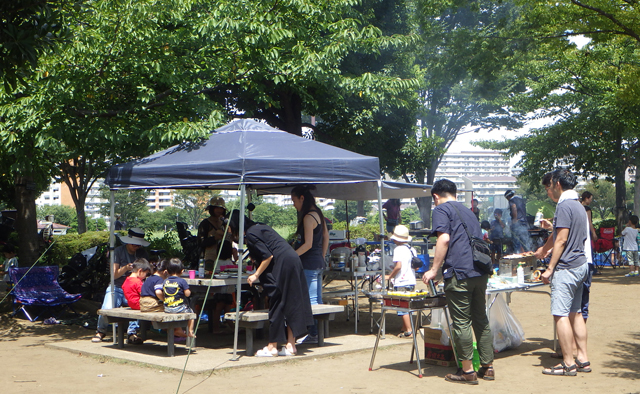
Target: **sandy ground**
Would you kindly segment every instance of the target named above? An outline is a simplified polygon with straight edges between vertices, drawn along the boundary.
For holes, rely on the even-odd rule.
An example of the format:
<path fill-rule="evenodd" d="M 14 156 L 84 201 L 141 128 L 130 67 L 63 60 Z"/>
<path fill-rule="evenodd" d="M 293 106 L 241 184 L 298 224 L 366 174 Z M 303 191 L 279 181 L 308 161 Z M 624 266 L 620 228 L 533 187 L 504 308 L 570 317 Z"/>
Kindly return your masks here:
<path fill-rule="evenodd" d="M 623 278 L 623 270 L 607 268 L 603 275 L 595 277 L 592 295 L 591 317 L 588 322 L 590 359 L 594 372 L 573 377 L 543 376 L 540 369 L 554 365 L 557 361 L 550 358 L 553 334 L 552 320 L 549 314 L 549 297 L 544 294 L 513 293 L 511 307 L 526 331 L 526 342 L 515 350 L 509 350 L 496 355 L 496 382 L 480 381 L 479 386 L 466 386 L 444 382 L 443 375 L 456 371 L 452 368 L 427 365 L 422 379 L 418 378 L 416 364 L 408 364 L 411 348 L 409 341 L 379 351 L 372 371 L 368 370 L 371 348 L 353 353 L 309 358 L 292 358 L 284 362 L 253 365 L 249 367 L 224 369 L 224 365 L 207 373 L 194 375 L 133 362 L 69 352 L 48 347 L 47 343 L 91 338 L 92 332 L 81 327 L 32 323 L 20 318 L 9 318 L 6 312 L 0 315 L 0 385 L 2 393 L 207 393 L 215 392 L 242 393 L 383 393 L 414 392 L 431 390 L 455 393 L 541 393 L 555 391 L 590 393 L 640 393 L 640 320 L 637 303 L 640 286 L 640 278 Z M 353 322 L 340 319 L 332 325 L 333 335 L 343 332 L 353 332 Z M 368 321 L 360 321 L 360 335 L 369 336 L 373 347 L 375 336 L 368 334 Z M 397 331 L 397 317 L 391 317 L 391 331 Z M 205 338 L 207 330 L 201 329 L 197 334 Z M 7 312 L 6 302 L 1 307 Z"/>

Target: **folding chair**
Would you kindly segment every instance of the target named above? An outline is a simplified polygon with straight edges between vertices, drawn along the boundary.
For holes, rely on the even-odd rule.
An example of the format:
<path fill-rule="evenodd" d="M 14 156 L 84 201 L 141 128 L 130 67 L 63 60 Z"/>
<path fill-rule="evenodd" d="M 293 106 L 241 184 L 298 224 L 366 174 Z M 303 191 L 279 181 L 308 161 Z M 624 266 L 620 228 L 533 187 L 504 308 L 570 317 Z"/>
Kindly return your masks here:
<path fill-rule="evenodd" d="M 611 265 L 614 269 L 618 267 L 617 260 L 619 260 L 621 256 L 620 252 L 621 248 L 621 245 L 615 246 L 615 228 L 600 228 L 600 238 L 595 242 L 594 255 L 594 263 L 599 270 L 603 268 L 607 265 Z M 613 256 L 613 261 L 611 260 Z"/>
<path fill-rule="evenodd" d="M 62 306 L 62 310 L 68 309 L 77 314 L 70 305 L 81 298 L 81 294 L 70 294 L 61 288 L 58 282 L 59 266 L 37 266 L 29 269 L 29 267 L 9 268 L 9 277 L 14 286 L 11 291 L 11 295 L 13 299 L 13 317 L 21 310 L 31 322 L 35 321 L 45 312 L 49 311 L 54 318 L 56 316 L 53 312 L 55 307 Z M 39 313 L 33 319 L 26 308 L 28 307 L 35 307 L 40 309 Z"/>

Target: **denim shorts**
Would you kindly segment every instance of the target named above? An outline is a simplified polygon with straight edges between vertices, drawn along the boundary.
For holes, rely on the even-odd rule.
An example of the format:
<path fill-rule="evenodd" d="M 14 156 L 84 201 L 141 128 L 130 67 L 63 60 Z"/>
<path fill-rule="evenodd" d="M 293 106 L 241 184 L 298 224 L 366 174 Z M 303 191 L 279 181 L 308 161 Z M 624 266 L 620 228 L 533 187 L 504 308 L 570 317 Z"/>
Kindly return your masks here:
<path fill-rule="evenodd" d="M 554 316 L 569 316 L 570 313 L 576 313 L 581 312 L 582 297 L 583 289 L 583 283 L 587 278 L 589 268 L 587 262 L 578 267 L 574 268 L 556 270 L 553 274 L 551 280 L 551 314 Z"/>

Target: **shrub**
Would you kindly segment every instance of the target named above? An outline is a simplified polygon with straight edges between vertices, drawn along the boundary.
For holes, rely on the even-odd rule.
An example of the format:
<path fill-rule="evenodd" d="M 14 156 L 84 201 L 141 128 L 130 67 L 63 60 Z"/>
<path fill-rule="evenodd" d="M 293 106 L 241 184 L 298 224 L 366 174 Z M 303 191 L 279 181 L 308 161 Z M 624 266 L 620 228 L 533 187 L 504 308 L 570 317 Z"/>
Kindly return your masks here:
<path fill-rule="evenodd" d="M 75 254 L 98 245 L 109 241 L 109 233 L 101 231 L 100 232 L 90 231 L 83 234 L 72 234 L 62 235 L 54 237 L 54 243 L 46 254 L 43 259 L 47 262 L 48 265 L 54 265 L 63 266 L 67 264 L 71 257 Z"/>

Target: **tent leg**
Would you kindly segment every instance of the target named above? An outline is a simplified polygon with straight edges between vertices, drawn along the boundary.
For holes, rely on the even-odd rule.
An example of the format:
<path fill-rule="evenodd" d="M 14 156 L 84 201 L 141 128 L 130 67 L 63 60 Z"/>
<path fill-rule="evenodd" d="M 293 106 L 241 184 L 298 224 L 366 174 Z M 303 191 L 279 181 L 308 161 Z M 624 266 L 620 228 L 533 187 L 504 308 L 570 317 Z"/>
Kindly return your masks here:
<path fill-rule="evenodd" d="M 240 257 L 237 263 L 238 268 L 236 294 L 236 309 L 234 333 L 234 347 L 231 361 L 237 361 L 238 359 L 237 351 L 238 347 L 238 342 L 240 318 L 239 314 L 240 312 L 242 277 L 242 268 L 244 252 L 244 214 L 245 208 L 246 188 L 244 184 L 241 184 L 240 188 L 239 227 L 238 254 Z"/>

